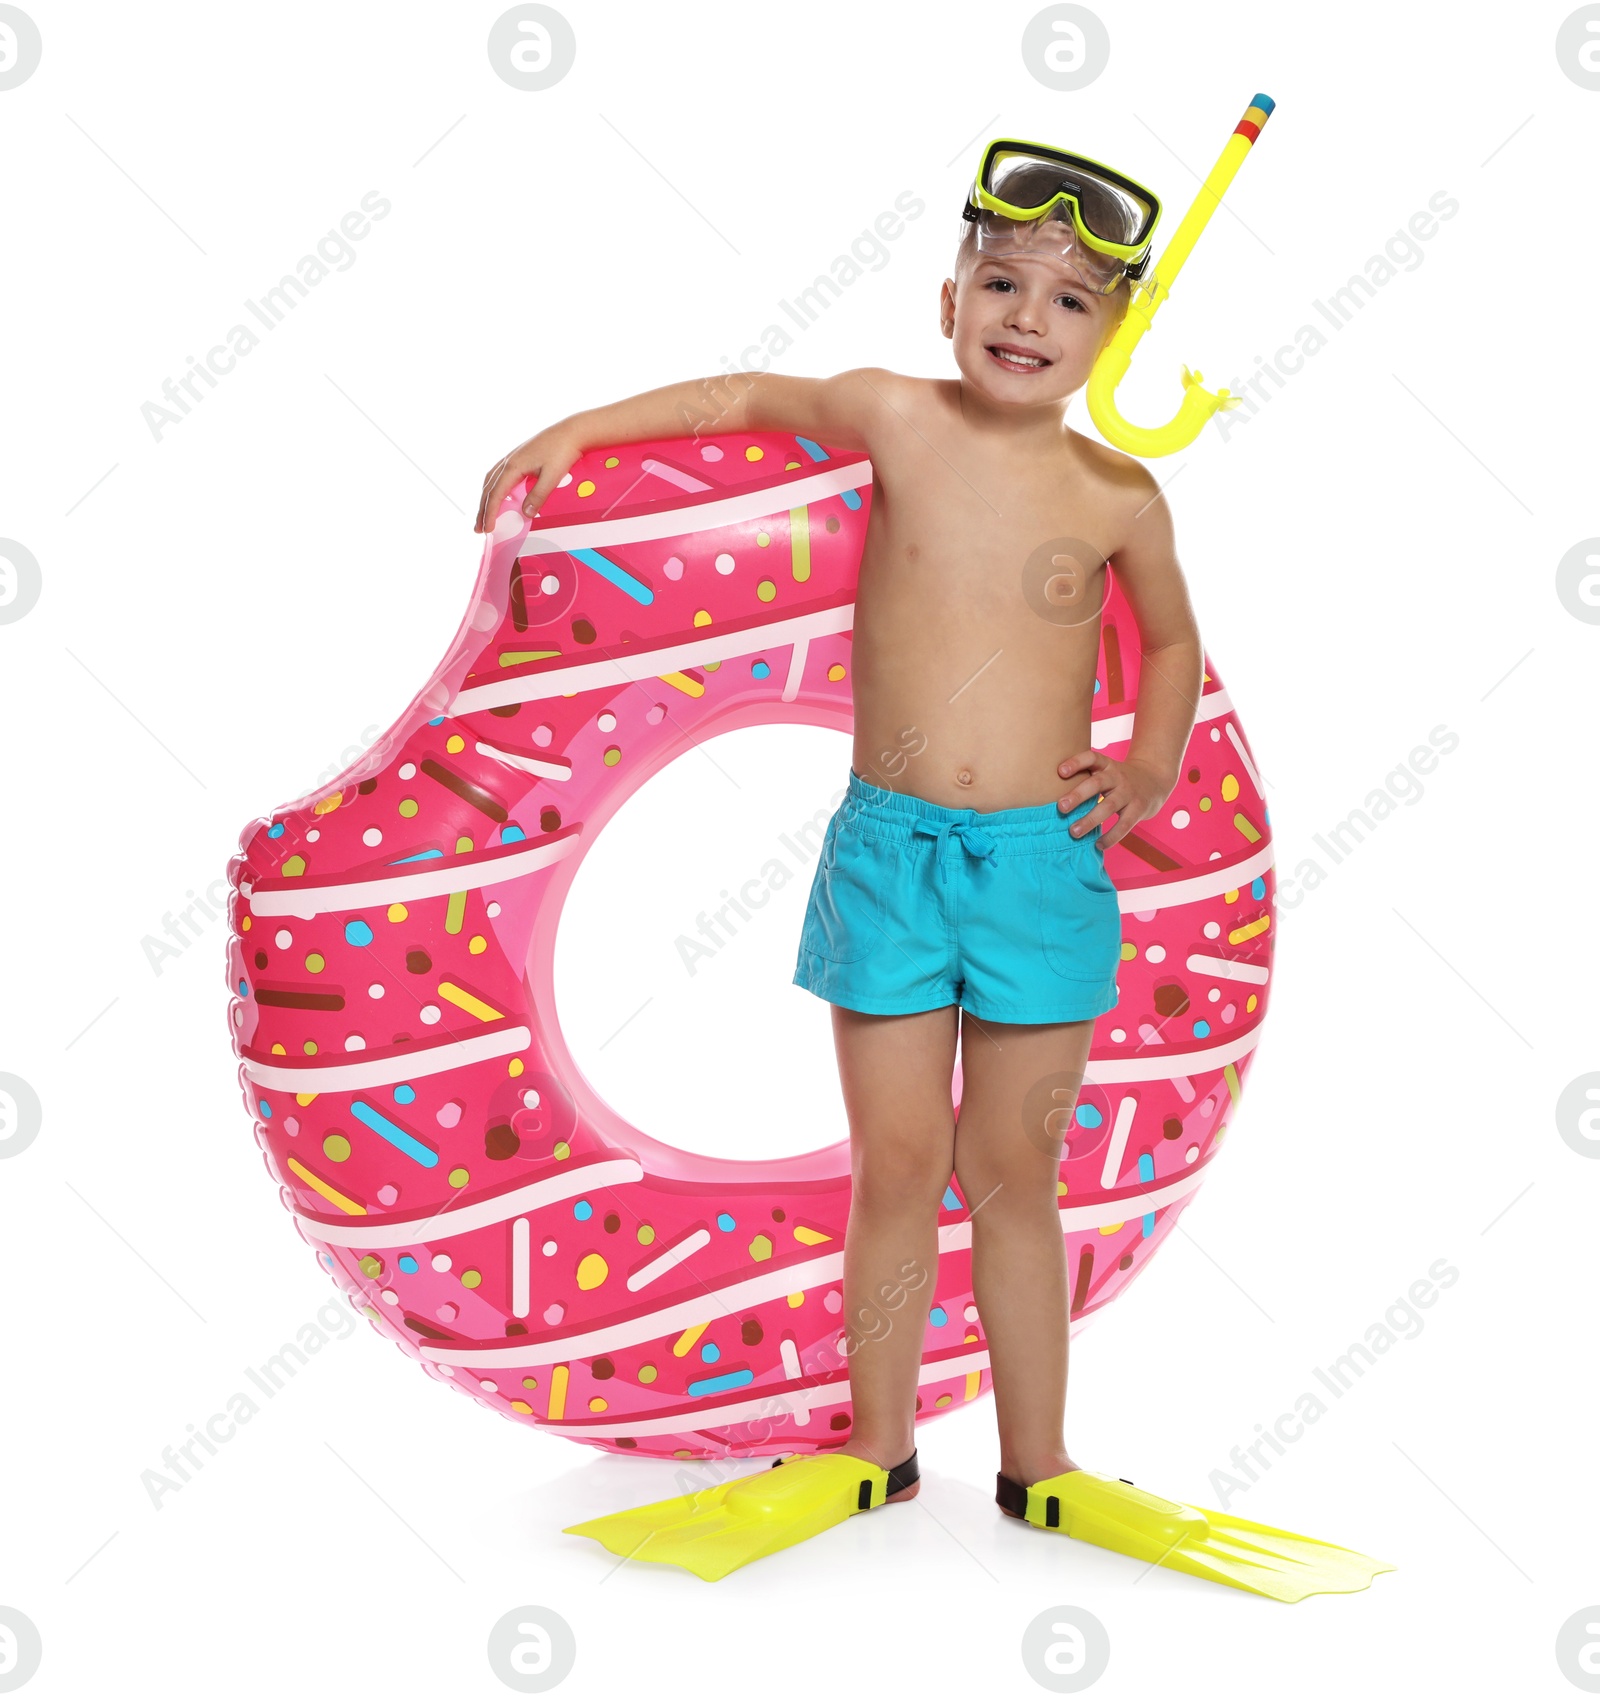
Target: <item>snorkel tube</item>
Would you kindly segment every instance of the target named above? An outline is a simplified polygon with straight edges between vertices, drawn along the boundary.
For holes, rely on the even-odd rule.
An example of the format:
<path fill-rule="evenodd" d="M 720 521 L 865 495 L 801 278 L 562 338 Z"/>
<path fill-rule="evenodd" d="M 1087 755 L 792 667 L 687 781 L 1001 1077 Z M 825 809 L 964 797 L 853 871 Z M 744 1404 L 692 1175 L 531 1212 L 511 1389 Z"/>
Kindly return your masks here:
<path fill-rule="evenodd" d="M 1183 368 L 1184 395 L 1180 408 L 1168 424 L 1143 428 L 1124 419 L 1116 406 L 1115 390 L 1128 370 L 1135 349 L 1151 325 L 1191 251 L 1276 104 L 1266 95 L 1256 94 L 1152 272 L 1129 303 L 1123 322 L 1096 360 L 1086 388 L 1087 408 L 1098 431 L 1115 447 L 1147 459 L 1167 455 L 1191 444 L 1215 411 L 1241 404 L 1225 388 L 1215 394 L 1201 387 L 1202 373 Z"/>

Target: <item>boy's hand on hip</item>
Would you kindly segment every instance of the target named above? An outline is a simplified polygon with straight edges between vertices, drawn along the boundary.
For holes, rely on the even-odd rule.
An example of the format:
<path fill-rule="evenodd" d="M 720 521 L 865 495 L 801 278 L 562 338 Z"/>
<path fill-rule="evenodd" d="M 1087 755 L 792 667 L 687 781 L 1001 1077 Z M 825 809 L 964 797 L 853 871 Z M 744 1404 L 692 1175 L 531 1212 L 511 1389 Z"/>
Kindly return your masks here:
<path fill-rule="evenodd" d="M 558 424 L 534 435 L 492 467 L 486 476 L 474 530 L 481 533 L 494 530 L 502 500 L 522 478 L 530 478 L 530 485 L 522 505 L 524 516 L 530 519 L 582 452 L 582 446 L 571 432 Z"/>
<path fill-rule="evenodd" d="M 1102 833 L 1099 841 L 1102 852 L 1120 840 L 1141 821 L 1155 815 L 1172 791 L 1175 781 L 1144 761 L 1131 758 L 1120 762 L 1092 749 L 1060 763 L 1057 776 L 1074 781 L 1056 804 L 1064 815 L 1094 796 L 1099 795 L 1100 803 L 1068 829 L 1075 838 L 1085 837 L 1112 815 L 1118 816 L 1116 827 Z"/>

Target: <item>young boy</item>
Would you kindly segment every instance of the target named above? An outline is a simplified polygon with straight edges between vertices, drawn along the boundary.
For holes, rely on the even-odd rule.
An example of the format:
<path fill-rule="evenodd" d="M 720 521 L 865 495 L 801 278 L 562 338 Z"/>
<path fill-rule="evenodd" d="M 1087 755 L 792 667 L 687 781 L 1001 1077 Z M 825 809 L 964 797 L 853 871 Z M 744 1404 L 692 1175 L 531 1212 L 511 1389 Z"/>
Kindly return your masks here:
<path fill-rule="evenodd" d="M 1202 647 L 1176 556 L 1168 507 L 1145 466 L 1073 429 L 1066 416 L 1147 263 L 1157 204 L 1126 179 L 1056 150 L 999 142 L 987 150 L 938 311 L 959 375 L 934 381 L 867 367 L 822 380 L 760 373 L 675 384 L 567 418 L 532 437 L 487 474 L 476 529 L 491 530 L 503 497 L 525 476 L 531 516 L 585 448 L 681 434 L 683 418 L 715 396 L 716 432 L 783 431 L 870 455 L 874 482 L 854 617 L 854 755 L 847 797 L 830 823 L 805 920 L 795 981 L 829 1000 L 852 1149 L 852 1197 L 844 1259 L 844 1320 L 869 1313 L 875 1291 L 937 1261 L 936 1211 L 953 1171 L 972 1215 L 972 1278 L 989 1350 L 1004 1477 L 1026 1486 L 1076 1470 L 1063 1441 L 1069 1289 L 1057 1191 L 1067 1100 L 1031 1108 L 1030 1087 L 1047 1075 L 1083 1078 L 1095 1018 L 1113 1005 L 1121 933 L 1116 894 L 1100 863 L 1105 849 L 1159 810 L 1176 783 L 1202 685 Z M 851 1355 L 852 1434 L 837 1453 L 871 1466 L 890 1501 L 917 1493 L 913 1427 L 922 1330 L 904 1325 L 862 1342 Z M 1122 761 L 1091 749 L 1090 722 L 1108 561 L 1139 621 L 1142 658 L 1135 733 Z M 964 1080 L 959 1126 L 949 1096 L 958 1041 Z"/>

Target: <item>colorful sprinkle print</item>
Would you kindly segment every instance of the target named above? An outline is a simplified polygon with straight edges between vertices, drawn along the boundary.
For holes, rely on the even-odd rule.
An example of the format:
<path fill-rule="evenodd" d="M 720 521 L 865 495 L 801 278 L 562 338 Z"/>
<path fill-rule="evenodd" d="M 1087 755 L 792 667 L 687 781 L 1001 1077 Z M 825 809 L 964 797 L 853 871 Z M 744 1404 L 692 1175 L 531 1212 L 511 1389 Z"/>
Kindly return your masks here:
<path fill-rule="evenodd" d="M 836 1448 L 852 1431 L 841 1277 L 849 1163 L 823 1182 L 771 1162 L 767 1178 L 728 1186 L 725 1165 L 681 1151 L 645 1162 L 593 1125 L 537 1035 L 553 1026 L 552 962 L 561 886 L 593 833 L 674 749 L 713 723 L 850 723 L 853 596 L 873 487 L 869 461 L 802 438 L 763 434 L 636 444 L 584 454 L 529 528 L 515 490 L 497 520 L 461 639 L 407 713 L 335 782 L 247 827 L 230 865 L 229 1016 L 246 1108 L 283 1203 L 350 1303 L 426 1368 L 497 1414 L 606 1450 L 676 1459 L 771 1455 Z M 1087 1078 L 1065 1129 L 1058 1193 L 1075 1320 L 1109 1304 L 1146 1265 L 1202 1182 L 1235 1110 L 1266 1011 L 1275 926 L 1272 836 L 1261 779 L 1231 702 L 1208 659 L 1198 715 L 1174 796 L 1106 855 L 1124 918 L 1118 1006 L 1097 1022 Z M 981 1398 L 990 1384 L 985 1332 L 971 1290 L 969 1208 L 953 1176 L 940 1205 L 940 1265 L 906 1313 L 925 1315 L 920 1419 Z M 1141 662 L 1136 622 L 1112 579 L 1093 705 L 1095 746 L 1119 755 L 1130 737 Z"/>

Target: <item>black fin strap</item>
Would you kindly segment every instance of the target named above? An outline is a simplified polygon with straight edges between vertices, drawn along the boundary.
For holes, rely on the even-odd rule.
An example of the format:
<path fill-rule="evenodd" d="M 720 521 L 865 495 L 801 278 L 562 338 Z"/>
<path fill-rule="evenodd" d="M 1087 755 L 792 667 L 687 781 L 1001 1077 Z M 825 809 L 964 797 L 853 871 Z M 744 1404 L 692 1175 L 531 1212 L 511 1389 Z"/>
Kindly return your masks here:
<path fill-rule="evenodd" d="M 1028 1488 L 1012 1480 L 1001 1473 L 996 1474 L 996 1502 L 1002 1509 L 1025 1519 L 1028 1505 Z"/>

